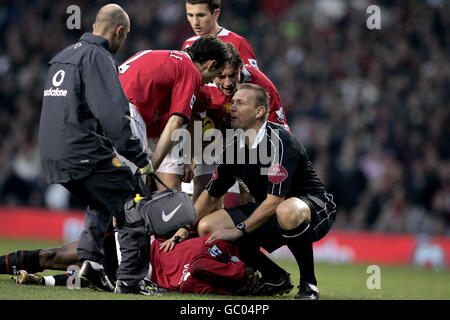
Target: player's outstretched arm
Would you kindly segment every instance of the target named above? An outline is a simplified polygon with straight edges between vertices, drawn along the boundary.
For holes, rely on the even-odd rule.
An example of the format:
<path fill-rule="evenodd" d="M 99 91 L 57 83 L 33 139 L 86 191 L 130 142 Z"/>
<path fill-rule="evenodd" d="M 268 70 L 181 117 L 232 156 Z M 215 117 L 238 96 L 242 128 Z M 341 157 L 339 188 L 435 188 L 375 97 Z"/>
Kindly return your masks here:
<path fill-rule="evenodd" d="M 168 120 L 159 140 L 152 158 L 151 161 L 152 162 L 154 171 L 158 169 L 163 160 L 170 151 L 174 144 L 171 138 L 173 132 L 177 129 L 181 128 L 181 127 L 185 121 L 185 118 L 174 114 Z"/>

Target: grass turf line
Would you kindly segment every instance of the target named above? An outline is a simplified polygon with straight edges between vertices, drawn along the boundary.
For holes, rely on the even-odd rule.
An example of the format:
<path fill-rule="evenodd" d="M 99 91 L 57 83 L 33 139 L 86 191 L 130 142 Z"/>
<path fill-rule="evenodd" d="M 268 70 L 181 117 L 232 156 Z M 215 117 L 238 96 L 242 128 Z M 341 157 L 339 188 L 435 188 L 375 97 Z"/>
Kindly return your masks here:
<path fill-rule="evenodd" d="M 434 270 L 415 267 L 381 266 L 381 289 L 367 289 L 366 282 L 370 274 L 366 273 L 367 265 L 316 263 L 316 274 L 322 300 L 429 300 L 450 300 L 450 270 Z M 292 300 L 297 291 L 296 287 L 288 295 L 272 297 L 235 296 L 182 294 L 175 292 L 167 294 L 161 297 L 149 297 L 134 295 L 116 295 L 109 293 L 97 292 L 87 288 L 77 289 L 69 289 L 65 287 L 51 287 L 27 285 L 17 285 L 10 279 L 11 275 L 0 275 L 0 300 L 7 300 L 11 299 L 18 300 L 112 300 L 198 300 L 244 300 L 248 299 L 255 300 Z M 43 242 L 26 240 L 16 240 L 0 239 L 0 256 L 19 249 L 34 249 L 58 246 L 60 243 Z M 277 260 L 279 264 L 290 273 L 293 281 L 297 287 L 299 280 L 298 268 L 294 261 L 286 260 Z M 49 270 L 42 273 L 44 275 L 56 274 L 62 272 Z"/>

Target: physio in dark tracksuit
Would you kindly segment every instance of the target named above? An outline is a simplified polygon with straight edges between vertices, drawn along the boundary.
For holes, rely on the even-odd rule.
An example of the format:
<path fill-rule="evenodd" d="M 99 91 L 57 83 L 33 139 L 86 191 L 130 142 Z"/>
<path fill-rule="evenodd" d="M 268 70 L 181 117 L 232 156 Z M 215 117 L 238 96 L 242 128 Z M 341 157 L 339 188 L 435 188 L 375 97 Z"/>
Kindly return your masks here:
<path fill-rule="evenodd" d="M 103 249 L 104 237 L 113 215 L 116 218 L 122 259 L 117 274 L 118 283 L 124 287 L 115 292 L 126 293 L 153 294 L 143 286 L 143 279 L 148 271 L 148 246 L 145 233 L 139 228 L 133 228 L 125 223 L 124 203 L 133 197 L 137 185 L 137 181 L 130 169 L 115 158 L 114 147 L 118 153 L 136 164 L 144 175 L 152 172 L 152 167 L 139 139 L 131 131 L 129 105 L 118 78 L 117 66 L 111 55 L 116 53 L 126 38 L 130 25 L 128 16 L 122 8 L 116 5 L 110 4 L 101 8 L 97 14 L 92 33 L 84 33 L 76 44 L 71 45 L 55 56 L 49 63 L 49 70 L 45 85 L 39 131 L 39 141 L 41 160 L 49 183 L 60 183 L 79 199 L 88 205 L 85 220 L 85 229 L 80 237 L 77 250 L 79 261 L 83 263 L 79 276 L 86 278 L 93 287 L 111 292 L 114 288 L 104 276 L 103 265 L 104 254 Z"/>

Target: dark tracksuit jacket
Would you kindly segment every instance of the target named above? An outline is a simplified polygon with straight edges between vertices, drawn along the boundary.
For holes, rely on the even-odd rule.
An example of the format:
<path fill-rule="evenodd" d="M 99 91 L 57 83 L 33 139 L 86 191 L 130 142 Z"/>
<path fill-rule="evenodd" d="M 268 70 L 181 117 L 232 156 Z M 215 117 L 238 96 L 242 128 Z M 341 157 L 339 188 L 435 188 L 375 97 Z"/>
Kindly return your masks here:
<path fill-rule="evenodd" d="M 41 159 L 49 183 L 62 183 L 74 180 L 79 180 L 89 175 L 100 161 L 114 157 L 113 145 L 117 152 L 134 163 L 139 167 L 143 167 L 148 164 L 146 155 L 141 148 L 139 140 L 133 137 L 130 126 L 128 100 L 123 91 L 118 77 L 117 66 L 107 49 L 109 45 L 107 39 L 90 33 L 84 33 L 77 44 L 71 45 L 56 55 L 49 63 L 49 69 L 44 91 L 39 132 L 39 144 Z"/>

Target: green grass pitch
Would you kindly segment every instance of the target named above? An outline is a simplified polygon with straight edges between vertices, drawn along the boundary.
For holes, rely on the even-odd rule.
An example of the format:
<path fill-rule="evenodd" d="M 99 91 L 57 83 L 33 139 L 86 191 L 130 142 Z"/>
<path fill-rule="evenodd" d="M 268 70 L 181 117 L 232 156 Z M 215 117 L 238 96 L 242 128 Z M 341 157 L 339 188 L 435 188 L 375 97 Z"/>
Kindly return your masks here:
<path fill-rule="evenodd" d="M 367 265 L 359 265 L 316 263 L 316 274 L 322 300 L 441 300 L 450 300 L 450 270 L 436 270 L 412 267 L 380 266 L 381 274 L 380 289 L 367 289 L 367 280 L 371 274 L 367 273 Z M 251 299 L 255 301 L 255 297 L 233 297 L 214 295 L 198 295 L 174 293 L 170 293 L 160 297 L 146 297 L 134 295 L 119 295 L 97 292 L 87 288 L 69 290 L 65 287 L 53 287 L 16 285 L 11 279 L 9 275 L 0 275 L 0 300 L 39 300 L 43 299 L 56 300 L 111 300 L 115 299 L 122 300 L 143 300 L 147 299 L 174 300 L 209 300 L 222 299 L 240 300 Z M 61 244 L 57 243 L 0 239 L 0 256 L 18 249 L 32 249 L 53 247 Z M 293 282 L 297 285 L 299 280 L 298 270 L 295 262 L 284 260 L 276 261 L 291 274 Z M 290 294 L 274 297 L 264 297 L 263 300 L 275 299 L 292 300 L 297 290 L 293 289 Z M 48 275 L 60 272 L 60 271 L 44 271 L 43 275 Z"/>

